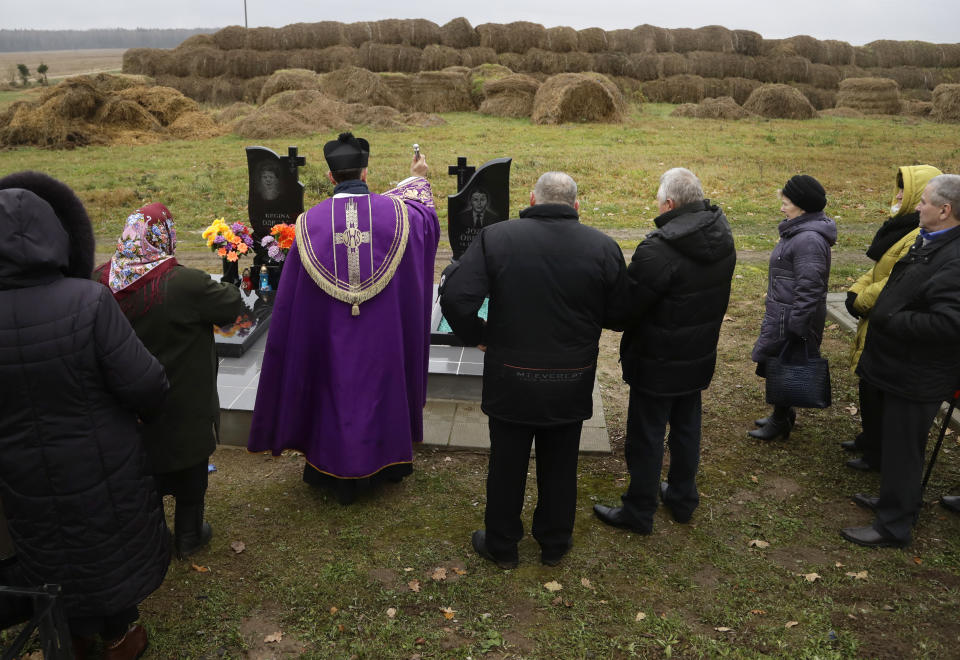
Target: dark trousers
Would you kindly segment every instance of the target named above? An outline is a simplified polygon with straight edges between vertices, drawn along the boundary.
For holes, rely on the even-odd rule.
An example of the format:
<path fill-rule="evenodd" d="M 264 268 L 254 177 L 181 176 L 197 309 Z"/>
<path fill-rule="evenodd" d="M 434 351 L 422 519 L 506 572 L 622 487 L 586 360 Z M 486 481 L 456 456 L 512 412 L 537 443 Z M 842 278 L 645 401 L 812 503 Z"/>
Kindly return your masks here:
<path fill-rule="evenodd" d="M 139 618 L 138 606 L 133 605 L 117 613 L 107 616 L 83 617 L 68 618 L 68 626 L 72 635 L 79 637 L 91 637 L 98 634 L 104 641 L 113 641 L 122 637 L 127 631 L 130 625 Z"/>
<path fill-rule="evenodd" d="M 627 492 L 621 497 L 625 516 L 635 527 L 652 529 L 653 516 L 657 508 L 666 429 L 669 424 L 669 434 L 666 439 L 670 452 L 670 466 L 667 478 L 669 486 L 665 499 L 677 516 L 692 514 L 700 502 L 695 480 L 699 462 L 701 430 L 701 395 L 699 391 L 691 394 L 664 397 L 648 395 L 631 388 L 629 401 L 625 450 L 625 456 L 631 479 Z"/>
<path fill-rule="evenodd" d="M 886 537 L 906 542 L 911 539 L 911 532 L 922 503 L 921 487 L 925 448 L 930 428 L 942 402 L 919 402 L 905 399 L 895 394 L 875 388 L 881 408 L 880 419 L 880 430 L 882 461 L 879 499 L 873 528 Z"/>
<path fill-rule="evenodd" d="M 881 463 L 881 434 L 883 407 L 882 402 L 882 392 L 874 386 L 861 379 L 859 383 L 859 392 L 861 419 L 863 433 L 858 436 L 855 443 L 857 449 L 863 451 L 863 459 L 872 466 L 880 467 Z"/>
<path fill-rule="evenodd" d="M 571 542 L 575 518 L 577 490 L 577 468 L 582 421 L 559 426 L 539 427 L 511 423 L 490 417 L 489 422 L 491 448 L 489 459 L 485 521 L 487 549 L 498 559 L 509 560 L 518 558 L 517 545 L 524 533 L 521 519 L 531 447 L 535 440 L 538 497 L 533 519 L 532 534 L 541 546 L 542 556 L 557 557 L 567 550 Z"/>
<path fill-rule="evenodd" d="M 202 463 L 176 471 L 154 475 L 157 492 L 161 499 L 165 495 L 172 495 L 175 499 L 177 505 L 191 506 L 203 504 L 206 490 L 208 485 L 208 460 L 205 459 Z"/>

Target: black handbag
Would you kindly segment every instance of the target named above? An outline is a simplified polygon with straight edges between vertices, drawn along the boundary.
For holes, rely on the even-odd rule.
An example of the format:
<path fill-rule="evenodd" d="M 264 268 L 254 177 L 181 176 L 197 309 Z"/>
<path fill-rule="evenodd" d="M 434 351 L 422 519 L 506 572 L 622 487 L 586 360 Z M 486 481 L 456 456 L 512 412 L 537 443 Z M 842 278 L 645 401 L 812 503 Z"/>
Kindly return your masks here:
<path fill-rule="evenodd" d="M 807 408 L 827 408 L 832 404 L 831 385 L 828 360 L 822 357 L 816 358 L 809 357 L 806 341 L 796 342 L 787 341 L 778 356 L 768 358 L 766 365 L 766 402 L 776 406 Z M 797 344 L 802 345 L 802 351 L 797 349 Z"/>

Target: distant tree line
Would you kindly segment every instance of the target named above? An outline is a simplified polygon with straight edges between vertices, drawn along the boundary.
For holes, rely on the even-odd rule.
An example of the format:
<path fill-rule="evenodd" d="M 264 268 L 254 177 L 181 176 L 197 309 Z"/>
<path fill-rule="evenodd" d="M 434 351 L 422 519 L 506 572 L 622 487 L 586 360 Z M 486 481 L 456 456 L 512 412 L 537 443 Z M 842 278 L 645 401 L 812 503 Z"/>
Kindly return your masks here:
<path fill-rule="evenodd" d="M 220 28 L 164 29 L 117 29 L 64 30 L 18 30 L 0 29 L 0 52 L 10 52 L 144 47 L 155 48 L 173 48 L 189 37 L 198 34 L 212 34 Z"/>

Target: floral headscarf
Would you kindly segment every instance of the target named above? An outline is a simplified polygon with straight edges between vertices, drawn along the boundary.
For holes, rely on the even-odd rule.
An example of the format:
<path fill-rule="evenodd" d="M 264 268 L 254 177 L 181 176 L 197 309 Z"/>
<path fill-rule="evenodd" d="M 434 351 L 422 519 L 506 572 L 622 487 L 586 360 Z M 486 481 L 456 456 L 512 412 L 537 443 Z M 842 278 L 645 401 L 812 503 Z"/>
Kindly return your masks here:
<path fill-rule="evenodd" d="M 126 220 L 123 232 L 117 243 L 116 251 L 110 262 L 109 272 L 106 283 L 114 294 L 129 287 L 146 275 L 161 266 L 163 271 L 176 264 L 173 255 L 176 243 L 176 236 L 172 215 L 162 203 L 154 203 L 143 207 L 132 214 Z"/>

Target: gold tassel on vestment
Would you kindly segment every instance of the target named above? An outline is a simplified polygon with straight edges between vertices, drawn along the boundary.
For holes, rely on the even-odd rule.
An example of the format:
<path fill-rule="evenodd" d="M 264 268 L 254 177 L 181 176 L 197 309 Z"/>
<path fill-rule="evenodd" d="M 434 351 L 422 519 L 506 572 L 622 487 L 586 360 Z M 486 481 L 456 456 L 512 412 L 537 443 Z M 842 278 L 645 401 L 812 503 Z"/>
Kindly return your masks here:
<path fill-rule="evenodd" d="M 355 317 L 359 316 L 359 305 L 357 304 L 353 304 L 351 314 Z"/>

